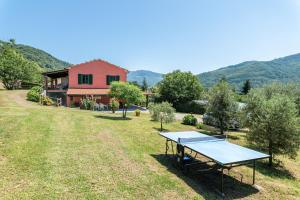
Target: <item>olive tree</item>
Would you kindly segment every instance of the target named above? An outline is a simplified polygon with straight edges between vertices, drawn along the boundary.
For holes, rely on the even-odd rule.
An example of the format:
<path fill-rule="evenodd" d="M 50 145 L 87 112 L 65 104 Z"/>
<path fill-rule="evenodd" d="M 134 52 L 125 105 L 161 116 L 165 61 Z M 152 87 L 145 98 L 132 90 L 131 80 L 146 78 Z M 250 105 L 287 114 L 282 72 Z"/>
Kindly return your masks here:
<path fill-rule="evenodd" d="M 209 92 L 208 110 L 215 119 L 217 119 L 218 125 L 219 125 L 221 134 L 224 134 L 224 131 L 227 129 L 231 119 L 232 119 L 234 114 L 235 114 L 237 109 L 237 105 L 234 100 L 234 95 L 232 90 L 229 85 L 226 81 L 221 80 L 221 81 L 214 86 Z"/>
<path fill-rule="evenodd" d="M 160 121 L 161 125 L 161 132 L 163 129 L 163 122 L 166 123 L 170 123 L 174 121 L 175 119 L 175 110 L 170 103 L 166 102 L 161 102 L 163 103 L 158 103 L 150 104 L 149 106 L 149 110 L 151 115 L 151 119 L 154 121 Z"/>
<path fill-rule="evenodd" d="M 123 118 L 126 118 L 127 110 L 132 104 L 137 104 L 141 103 L 145 101 L 145 98 L 143 93 L 141 90 L 141 89 L 134 85 L 126 82 L 112 82 L 111 85 L 110 92 L 110 96 L 119 100 L 123 103 L 122 114 L 123 112 Z"/>
<path fill-rule="evenodd" d="M 300 134 L 297 128 L 297 112 L 296 105 L 292 99 L 286 94 L 275 94 L 271 95 L 265 90 L 269 91 L 267 87 L 262 89 L 255 89 L 250 92 L 248 96 L 248 100 L 246 109 L 247 113 L 247 122 L 250 130 L 247 136 L 249 142 L 268 152 L 270 156 L 269 161 L 269 166 L 272 166 L 275 155 L 286 155 L 291 158 L 295 158 L 300 144 Z"/>

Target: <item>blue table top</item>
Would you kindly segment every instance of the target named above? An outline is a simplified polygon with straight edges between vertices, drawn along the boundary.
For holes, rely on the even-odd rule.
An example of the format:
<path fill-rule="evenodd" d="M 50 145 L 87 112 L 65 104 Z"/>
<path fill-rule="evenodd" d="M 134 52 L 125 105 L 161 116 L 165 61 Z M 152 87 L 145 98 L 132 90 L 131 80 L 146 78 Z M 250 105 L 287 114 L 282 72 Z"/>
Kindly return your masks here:
<path fill-rule="evenodd" d="M 222 165 L 225 165 L 239 163 L 246 161 L 255 160 L 261 159 L 270 157 L 269 155 L 247 148 L 231 143 L 225 140 L 214 140 L 210 141 L 199 141 L 184 143 L 182 145 L 209 158 Z M 186 138 L 205 137 L 209 136 L 195 131 L 184 131 L 182 132 L 163 132 L 159 134 L 164 137 L 177 143 L 178 138 Z"/>

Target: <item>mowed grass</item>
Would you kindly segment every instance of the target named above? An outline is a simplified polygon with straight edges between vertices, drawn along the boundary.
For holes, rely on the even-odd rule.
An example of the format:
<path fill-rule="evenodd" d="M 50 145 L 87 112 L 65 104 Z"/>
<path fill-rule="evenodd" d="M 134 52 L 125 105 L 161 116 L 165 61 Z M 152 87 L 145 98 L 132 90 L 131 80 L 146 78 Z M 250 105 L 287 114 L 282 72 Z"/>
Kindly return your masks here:
<path fill-rule="evenodd" d="M 173 166 L 171 160 L 164 156 L 165 140 L 158 135 L 159 123 L 151 121 L 148 114 L 143 114 L 139 118 L 130 113 L 128 120 L 123 120 L 119 114 L 86 111 L 61 107 L 43 107 L 25 100 L 25 91 L 10 91 L 0 90 L 0 199 L 7 199 L 220 199 L 207 177 L 201 176 L 185 176 Z M 258 163 L 257 180 L 257 188 L 229 179 L 225 192 L 228 194 L 227 198 L 264 199 L 300 199 L 300 160 L 299 155 L 295 161 L 283 157 L 283 168 L 269 170 L 262 161 Z M 178 121 L 164 126 L 169 131 L 194 130 L 192 126 L 185 126 Z M 230 133 L 230 141 L 245 145 L 245 133 Z M 245 174 L 245 182 L 251 182 L 252 171 L 248 166 L 234 169 Z M 217 185 L 218 180 L 214 180 Z"/>

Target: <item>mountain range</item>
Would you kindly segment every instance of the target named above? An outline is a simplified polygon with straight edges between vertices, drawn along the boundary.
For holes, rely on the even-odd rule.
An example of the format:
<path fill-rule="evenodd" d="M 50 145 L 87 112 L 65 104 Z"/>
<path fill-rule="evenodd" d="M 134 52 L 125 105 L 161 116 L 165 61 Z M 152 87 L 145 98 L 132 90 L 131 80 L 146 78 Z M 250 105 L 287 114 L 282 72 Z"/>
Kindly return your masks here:
<path fill-rule="evenodd" d="M 275 81 L 284 82 L 300 82 L 300 53 L 268 61 L 248 61 L 233 65 L 217 69 L 212 71 L 199 74 L 197 76 L 202 84 L 206 87 L 210 87 L 220 80 L 222 78 L 224 78 L 239 90 L 244 82 L 249 79 L 251 82 L 252 86 L 256 87 L 268 83 Z M 29 60 L 37 62 L 41 67 L 48 71 L 51 70 L 60 69 L 72 65 L 69 63 L 58 59 L 44 51 L 27 45 L 16 44 L 15 47 L 19 53 Z M 138 70 L 134 71 L 130 71 L 128 75 L 128 81 L 137 81 L 140 85 L 145 78 L 149 86 L 153 86 L 154 85 L 163 79 L 163 74 L 146 70 Z M 0 40 L 0 47 L 5 42 Z"/>

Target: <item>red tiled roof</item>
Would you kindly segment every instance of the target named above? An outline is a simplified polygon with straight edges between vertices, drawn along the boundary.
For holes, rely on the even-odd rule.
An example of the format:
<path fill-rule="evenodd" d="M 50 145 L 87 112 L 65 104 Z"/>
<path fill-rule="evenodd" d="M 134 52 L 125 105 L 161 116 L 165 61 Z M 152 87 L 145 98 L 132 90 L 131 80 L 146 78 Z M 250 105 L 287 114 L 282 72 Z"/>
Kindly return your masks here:
<path fill-rule="evenodd" d="M 93 59 L 95 60 L 88 61 L 81 63 L 73 65 L 71 65 L 67 68 L 70 68 L 82 65 L 89 64 L 95 62 L 100 62 L 115 66 L 115 67 L 119 68 L 128 72 L 128 70 L 122 67 L 116 65 L 104 60 L 100 59 Z"/>
<path fill-rule="evenodd" d="M 110 90 L 111 89 L 68 89 L 67 94 L 68 95 L 108 95 Z"/>

